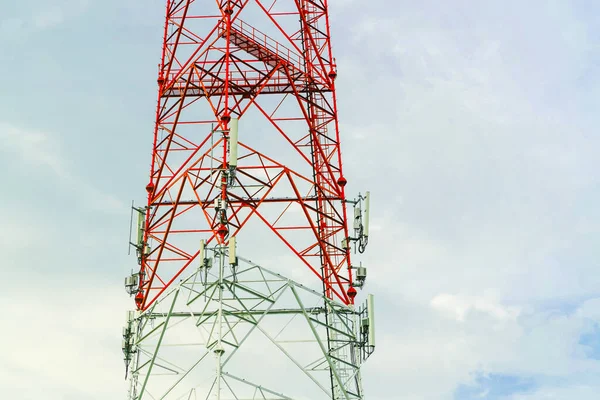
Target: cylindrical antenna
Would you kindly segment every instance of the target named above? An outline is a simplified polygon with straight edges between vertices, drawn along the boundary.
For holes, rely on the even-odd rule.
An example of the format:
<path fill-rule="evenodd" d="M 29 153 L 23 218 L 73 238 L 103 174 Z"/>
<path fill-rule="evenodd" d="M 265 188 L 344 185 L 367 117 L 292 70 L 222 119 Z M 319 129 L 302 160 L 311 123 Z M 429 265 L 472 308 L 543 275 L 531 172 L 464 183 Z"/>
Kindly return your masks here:
<path fill-rule="evenodd" d="M 367 309 L 369 325 L 368 336 L 368 345 L 375 347 L 375 325 L 374 302 L 374 296 L 370 293 L 367 298 Z"/>
<path fill-rule="evenodd" d="M 132 311 L 128 310 L 126 313 L 126 318 L 127 324 L 128 324 L 135 319 L 135 315 L 134 311 Z"/>
<path fill-rule="evenodd" d="M 237 263 L 236 250 L 236 237 L 234 236 L 229 239 L 229 264 L 234 265 L 238 264 Z"/>
<path fill-rule="evenodd" d="M 359 230 L 362 223 L 362 221 L 360 203 L 356 204 L 355 203 L 354 212 L 354 228 Z"/>
<path fill-rule="evenodd" d="M 134 204 L 134 200 L 132 200 L 131 211 L 130 215 L 129 230 L 129 236 L 128 251 L 128 255 L 130 255 L 131 247 L 132 228 L 133 216 Z"/>
<path fill-rule="evenodd" d="M 199 256 L 200 260 L 200 267 L 202 267 L 204 266 L 205 254 L 205 241 L 203 238 L 200 242 Z"/>
<path fill-rule="evenodd" d="M 138 228 L 137 243 L 140 248 L 140 251 L 143 251 L 142 247 L 144 231 L 145 223 L 145 213 L 144 213 L 139 210 L 138 211 Z"/>
<path fill-rule="evenodd" d="M 370 193 L 371 192 L 367 191 L 365 197 L 365 202 L 364 223 L 364 228 L 363 232 L 364 236 L 368 237 L 369 235 L 369 217 L 370 197 Z"/>
<path fill-rule="evenodd" d="M 229 131 L 229 166 L 233 168 L 237 167 L 238 155 L 238 118 L 231 118 L 230 122 Z"/>

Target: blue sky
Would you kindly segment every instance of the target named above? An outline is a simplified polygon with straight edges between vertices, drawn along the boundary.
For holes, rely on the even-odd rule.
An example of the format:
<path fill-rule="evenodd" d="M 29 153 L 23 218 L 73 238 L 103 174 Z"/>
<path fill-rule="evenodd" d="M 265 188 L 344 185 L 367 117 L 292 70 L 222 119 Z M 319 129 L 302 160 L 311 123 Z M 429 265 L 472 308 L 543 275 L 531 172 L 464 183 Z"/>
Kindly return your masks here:
<path fill-rule="evenodd" d="M 599 139 L 600 5 L 593 1 L 440 1 L 331 0 L 331 10 L 344 157 L 350 191 L 373 191 L 372 233 L 366 261 L 370 266 L 369 290 L 378 296 L 378 350 L 364 367 L 364 385 L 371 400 L 490 400 L 596 399 L 600 390 L 597 377 L 600 370 L 600 284 L 598 244 L 600 240 Z M 130 200 L 142 200 L 148 172 L 163 6 L 161 1 L 24 0 L 3 6 L 0 22 L 0 167 L 3 189 L 0 211 L 0 244 L 5 326 L 0 343 L 0 391 L 6 398 L 100 399 L 124 397 L 123 366 L 120 351 L 120 331 L 126 309 L 132 306 L 122 287 L 122 278 L 136 263 L 126 253 Z"/>

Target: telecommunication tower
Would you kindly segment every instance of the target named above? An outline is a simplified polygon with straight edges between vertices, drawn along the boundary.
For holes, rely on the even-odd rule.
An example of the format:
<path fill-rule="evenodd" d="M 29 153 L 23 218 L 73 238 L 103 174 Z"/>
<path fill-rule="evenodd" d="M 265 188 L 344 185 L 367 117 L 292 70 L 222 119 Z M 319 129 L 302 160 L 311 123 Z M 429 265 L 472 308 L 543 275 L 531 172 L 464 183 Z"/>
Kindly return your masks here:
<path fill-rule="evenodd" d="M 125 281 L 126 290 L 134 298 L 135 310 L 128 311 L 122 339 L 127 375 L 130 381 L 129 399 L 263 399 L 345 400 L 364 399 L 359 367 L 375 348 L 373 296 L 356 297 L 366 280 L 366 267 L 351 262 L 351 255 L 364 251 L 368 241 L 369 192 L 349 199 L 345 196 L 346 179 L 343 174 L 335 90 L 336 66 L 332 53 L 327 0 L 219 0 L 215 1 L 167 0 L 163 47 L 158 76 L 158 98 L 146 205 L 132 209 L 138 220 L 135 238 L 131 240 L 139 266 Z"/>

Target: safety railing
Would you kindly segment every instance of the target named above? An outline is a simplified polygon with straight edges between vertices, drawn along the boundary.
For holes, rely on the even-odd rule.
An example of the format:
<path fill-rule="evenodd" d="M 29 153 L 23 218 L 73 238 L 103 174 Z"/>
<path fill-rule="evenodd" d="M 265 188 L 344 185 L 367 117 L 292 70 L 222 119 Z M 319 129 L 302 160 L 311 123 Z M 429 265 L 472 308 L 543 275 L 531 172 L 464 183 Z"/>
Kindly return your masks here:
<path fill-rule="evenodd" d="M 217 88 L 223 86 L 223 79 L 215 79 L 207 75 L 200 81 L 195 73 L 190 80 L 190 86 L 187 88 L 187 76 L 181 78 L 170 88 L 169 92 L 180 92 L 192 90 L 204 91 L 205 88 L 209 92 Z M 256 90 L 261 83 L 263 83 L 265 76 L 252 70 L 240 71 L 231 72 L 228 80 L 231 85 L 242 88 Z M 265 91 L 268 92 L 274 88 L 281 89 L 289 86 L 289 80 L 287 76 L 280 72 L 275 72 L 265 85 Z M 175 70 L 169 75 L 172 80 L 178 75 L 179 71 Z"/>
<path fill-rule="evenodd" d="M 245 40 L 247 46 L 255 47 L 257 51 L 264 50 L 274 56 L 278 59 L 282 60 L 291 65 L 297 70 L 302 71 L 303 61 L 303 57 L 252 26 L 238 19 L 232 23 L 231 32 L 239 47 L 242 47 L 242 42 Z"/>

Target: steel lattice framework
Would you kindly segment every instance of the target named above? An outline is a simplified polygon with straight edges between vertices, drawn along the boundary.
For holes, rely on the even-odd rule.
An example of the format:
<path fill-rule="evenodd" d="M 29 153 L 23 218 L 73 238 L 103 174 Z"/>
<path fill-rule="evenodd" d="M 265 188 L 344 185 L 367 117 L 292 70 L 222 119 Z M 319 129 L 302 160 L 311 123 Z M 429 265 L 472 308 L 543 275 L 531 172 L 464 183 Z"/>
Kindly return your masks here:
<path fill-rule="evenodd" d="M 274 348 L 265 358 L 281 352 L 318 390 L 310 399 L 362 399 L 359 365 L 373 350 L 372 306 L 355 308 L 356 287 L 362 287 L 366 275 L 363 268 L 355 268 L 350 261 L 352 243 L 364 252 L 368 236 L 368 224 L 363 222 L 368 212 L 368 196 L 349 201 L 345 196 L 335 91 L 336 66 L 332 55 L 327 0 L 220 0 L 216 1 L 167 0 L 163 47 L 158 77 L 158 94 L 147 205 L 136 209 L 139 215 L 137 240 L 131 244 L 137 249 L 139 270 L 125 281 L 129 292 L 134 295 L 137 311 L 128 314 L 123 347 L 132 381 L 130 399 L 153 398 L 282 399 L 301 398 L 311 391 L 307 388 L 292 397 L 244 378 L 250 371 L 227 372 L 234 354 L 243 366 L 253 355 L 242 352 L 242 343 L 253 348 L 269 345 L 251 344 L 255 331 L 263 334 Z M 237 245 L 251 255 L 278 266 L 275 273 L 237 256 Z M 298 336 L 284 343 L 312 342 L 314 349 L 289 349 L 278 338 L 291 329 Z M 190 348 L 191 360 L 168 349 L 166 341 Z M 216 367 L 197 376 L 209 353 L 217 357 Z M 306 286 L 282 276 L 302 270 L 312 277 L 299 274 Z M 353 230 L 348 227 L 347 203 L 353 204 Z M 266 372 L 256 377 L 262 381 L 274 374 Z M 200 333 L 203 339 L 182 339 Z"/>

